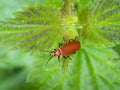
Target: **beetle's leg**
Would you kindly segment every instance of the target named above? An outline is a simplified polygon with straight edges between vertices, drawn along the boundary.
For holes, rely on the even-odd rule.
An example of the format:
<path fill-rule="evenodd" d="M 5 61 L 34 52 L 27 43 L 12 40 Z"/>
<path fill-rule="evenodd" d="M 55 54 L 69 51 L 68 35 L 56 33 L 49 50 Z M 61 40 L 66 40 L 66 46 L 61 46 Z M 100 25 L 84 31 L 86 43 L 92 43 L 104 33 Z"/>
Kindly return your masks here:
<path fill-rule="evenodd" d="M 56 49 L 53 50 L 56 51 Z"/>
<path fill-rule="evenodd" d="M 77 36 L 75 36 L 74 40 L 77 40 Z"/>
<path fill-rule="evenodd" d="M 71 56 L 63 56 L 65 60 L 66 59 L 70 57 Z"/>
<path fill-rule="evenodd" d="M 76 54 L 76 52 L 72 53 L 75 54 Z"/>
<path fill-rule="evenodd" d="M 69 42 L 76 40 L 77 40 L 77 36 L 76 35 L 74 39 L 70 39 Z"/>
<path fill-rule="evenodd" d="M 70 58 L 72 60 L 70 56 L 65 56 L 67 57 L 63 56 L 64 59 L 66 59 Z"/>
<path fill-rule="evenodd" d="M 60 62 L 60 56 L 58 56 L 58 62 Z"/>
<path fill-rule="evenodd" d="M 62 43 L 59 43 L 59 47 L 63 45 Z"/>
<path fill-rule="evenodd" d="M 73 39 L 70 39 L 69 42 L 73 41 Z"/>
<path fill-rule="evenodd" d="M 66 59 L 70 56 L 65 57 L 67 56 L 63 56 L 64 59 Z"/>
<path fill-rule="evenodd" d="M 72 60 L 71 56 L 70 58 L 69 56 L 70 60 Z"/>

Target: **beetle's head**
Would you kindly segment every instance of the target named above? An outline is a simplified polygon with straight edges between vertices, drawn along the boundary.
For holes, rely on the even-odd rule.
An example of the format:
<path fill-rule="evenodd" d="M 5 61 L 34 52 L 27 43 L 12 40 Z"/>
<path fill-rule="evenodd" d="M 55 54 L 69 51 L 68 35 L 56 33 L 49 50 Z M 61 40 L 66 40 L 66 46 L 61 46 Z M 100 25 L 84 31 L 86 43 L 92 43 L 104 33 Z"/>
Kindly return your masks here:
<path fill-rule="evenodd" d="M 51 56 L 60 56 L 60 50 L 56 50 L 56 51 L 51 52 Z"/>

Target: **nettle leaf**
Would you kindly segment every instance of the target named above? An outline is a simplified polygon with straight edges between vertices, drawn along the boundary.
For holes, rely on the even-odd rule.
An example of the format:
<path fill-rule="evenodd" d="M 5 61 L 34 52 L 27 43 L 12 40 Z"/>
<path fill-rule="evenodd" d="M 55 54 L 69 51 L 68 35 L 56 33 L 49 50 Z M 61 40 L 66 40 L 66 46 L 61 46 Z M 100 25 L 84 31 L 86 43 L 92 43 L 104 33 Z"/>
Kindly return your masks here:
<path fill-rule="evenodd" d="M 120 57 L 120 44 L 118 44 L 115 46 L 111 48 L 116 51 L 119 55 Z"/>
<path fill-rule="evenodd" d="M 96 90 L 100 89 L 105 90 L 113 89 L 117 90 L 120 86 L 119 87 L 120 81 L 119 83 L 120 78 L 118 78 L 118 76 L 120 72 L 119 67 L 119 63 L 117 66 L 116 63 L 113 59 L 117 57 L 119 57 L 117 53 L 116 53 L 112 50 L 109 48 L 105 49 L 107 48 L 100 47 L 95 45 L 96 44 L 90 44 L 89 42 L 88 46 L 86 43 L 86 45 L 84 44 L 83 48 L 81 48 L 80 52 L 77 54 L 75 58 L 76 58 L 75 62 L 73 66 L 77 66 L 76 67 L 73 71 L 76 77 L 73 77 L 75 81 L 77 81 L 79 82 L 78 86 L 80 86 L 77 88 L 81 88 L 83 90 Z M 87 84 L 87 88 L 86 86 Z M 73 84 L 74 86 L 74 83 Z"/>
<path fill-rule="evenodd" d="M 119 0 L 94 0 L 94 1 L 91 5 L 90 1 L 87 3 L 88 5 L 84 7 L 81 7 L 81 2 L 79 2 L 78 6 L 75 8 L 77 8 L 79 24 L 80 25 L 82 26 L 81 32 L 81 36 L 84 40 L 88 40 L 99 43 L 113 42 L 120 41 L 120 4 Z"/>
<path fill-rule="evenodd" d="M 2 22 L 4 21 L 1 22 L 2 25 L 0 29 L 0 41 L 1 45 L 10 46 L 10 47 L 12 46 L 17 48 L 21 48 L 27 51 L 32 51 L 36 50 L 36 51 L 41 49 L 44 50 L 45 48 L 49 48 L 49 50 L 51 46 L 52 48 L 52 44 L 59 39 L 60 36 L 62 31 L 61 24 L 61 15 L 59 9 L 50 5 L 43 4 L 37 3 L 35 4 L 37 5 L 29 5 L 29 7 L 23 9 L 23 11 L 16 12 L 15 14 L 15 18 L 11 18 L 6 21 Z"/>
<path fill-rule="evenodd" d="M 66 73 L 63 73 L 59 72 L 60 68 L 55 58 L 52 63 L 51 61 L 47 67 L 44 67 L 38 68 L 32 70 L 27 79 L 29 83 L 32 83 L 39 87 L 36 89 L 42 89 L 46 90 L 48 88 L 52 90 L 54 89 L 57 90 L 63 89 L 64 90 L 102 90 L 118 90 L 120 87 L 120 76 L 119 78 L 120 71 L 120 67 L 118 63 L 119 62 L 120 64 L 120 61 L 117 62 L 113 59 L 119 56 L 111 49 L 107 49 L 103 47 L 101 48 L 98 46 L 94 44 L 90 43 L 91 44 L 83 44 L 81 50 L 72 57 L 73 60 L 70 62 L 66 71 Z M 49 70 L 48 68 L 49 66 Z"/>

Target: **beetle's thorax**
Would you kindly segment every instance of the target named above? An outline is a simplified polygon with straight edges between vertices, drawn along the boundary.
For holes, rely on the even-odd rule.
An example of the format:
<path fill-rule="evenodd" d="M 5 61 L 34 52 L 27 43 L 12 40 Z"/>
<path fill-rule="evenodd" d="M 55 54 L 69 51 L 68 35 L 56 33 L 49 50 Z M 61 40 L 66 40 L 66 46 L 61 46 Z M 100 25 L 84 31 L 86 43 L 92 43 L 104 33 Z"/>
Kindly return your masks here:
<path fill-rule="evenodd" d="M 60 56 L 61 54 L 61 53 L 60 49 L 57 50 L 51 53 L 51 56 Z"/>

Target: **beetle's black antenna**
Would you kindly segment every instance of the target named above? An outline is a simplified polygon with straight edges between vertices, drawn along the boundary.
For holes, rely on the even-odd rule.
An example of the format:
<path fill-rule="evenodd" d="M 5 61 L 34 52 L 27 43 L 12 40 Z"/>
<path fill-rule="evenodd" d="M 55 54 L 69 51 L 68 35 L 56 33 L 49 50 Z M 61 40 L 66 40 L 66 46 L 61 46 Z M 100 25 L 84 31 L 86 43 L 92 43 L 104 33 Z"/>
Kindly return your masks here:
<path fill-rule="evenodd" d="M 58 56 L 58 62 L 60 62 L 60 56 Z"/>
<path fill-rule="evenodd" d="M 47 66 L 48 62 L 52 59 L 53 56 L 51 56 L 47 61 L 45 65 Z"/>

